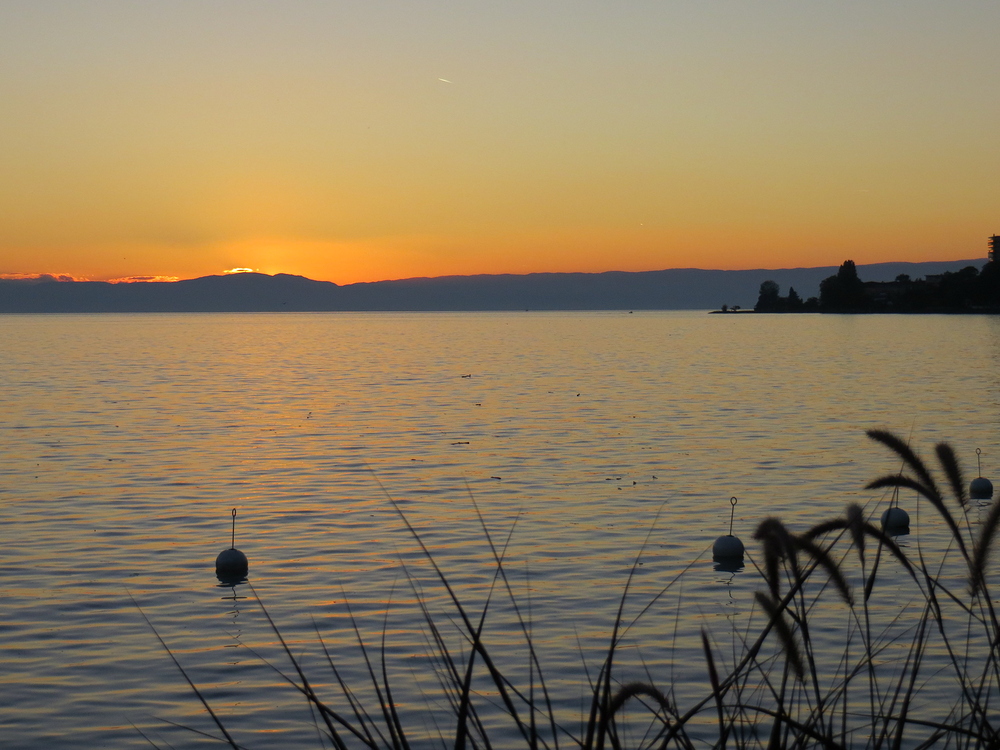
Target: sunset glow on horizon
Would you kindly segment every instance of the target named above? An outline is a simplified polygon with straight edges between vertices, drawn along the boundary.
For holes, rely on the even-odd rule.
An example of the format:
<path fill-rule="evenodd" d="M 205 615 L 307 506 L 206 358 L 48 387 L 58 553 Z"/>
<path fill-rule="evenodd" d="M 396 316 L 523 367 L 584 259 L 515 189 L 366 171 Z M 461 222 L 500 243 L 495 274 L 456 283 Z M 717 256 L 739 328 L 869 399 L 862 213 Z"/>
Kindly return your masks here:
<path fill-rule="evenodd" d="M 0 207 L 0 276 L 63 275 L 67 278 L 125 281 L 189 278 L 241 270 L 294 274 L 341 283 L 451 274 L 630 271 L 688 267 L 730 269 L 834 266 L 851 257 L 858 263 L 986 258 L 986 238 L 1000 231 L 1000 62 L 993 37 L 1000 26 L 1000 4 L 984 1 L 882 3 L 677 1 L 612 5 L 595 0 L 487 5 L 438 0 L 406 4 L 179 0 L 169 4 L 16 0 L 0 6 Z"/>

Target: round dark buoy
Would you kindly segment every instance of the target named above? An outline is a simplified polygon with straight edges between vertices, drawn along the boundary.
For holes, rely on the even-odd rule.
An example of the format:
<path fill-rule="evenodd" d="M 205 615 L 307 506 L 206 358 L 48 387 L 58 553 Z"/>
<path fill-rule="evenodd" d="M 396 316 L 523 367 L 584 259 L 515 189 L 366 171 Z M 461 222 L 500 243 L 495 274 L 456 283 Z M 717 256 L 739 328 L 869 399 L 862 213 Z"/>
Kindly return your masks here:
<path fill-rule="evenodd" d="M 745 550 L 744 545 L 738 537 L 731 535 L 726 535 L 718 538 L 713 545 L 713 559 L 717 560 L 724 559 L 742 558 Z"/>
<path fill-rule="evenodd" d="M 970 483 L 969 491 L 971 498 L 979 500 L 987 500 L 992 498 L 994 490 L 991 481 L 983 477 L 978 477 Z"/>
<path fill-rule="evenodd" d="M 896 506 L 893 506 L 884 511 L 881 516 L 881 524 L 883 529 L 886 533 L 896 535 L 909 533 L 909 516 L 906 511 Z"/>
<path fill-rule="evenodd" d="M 218 578 L 225 583 L 239 582 L 246 578 L 248 571 L 248 560 L 245 554 L 235 547 L 235 522 L 237 511 L 233 507 L 232 512 L 232 536 L 231 547 L 220 552 L 216 559 L 216 573 Z"/>
<path fill-rule="evenodd" d="M 735 506 L 738 501 L 735 496 L 730 499 L 731 507 L 731 517 L 729 534 L 717 538 L 713 545 L 713 559 L 717 562 L 742 563 L 742 559 L 745 551 L 744 545 L 740 539 L 732 534 L 732 530 L 735 511 Z"/>
<path fill-rule="evenodd" d="M 235 548 L 224 549 L 217 557 L 216 562 L 216 569 L 217 575 L 230 577 L 235 576 L 245 576 L 248 571 L 248 560 L 245 554 L 241 551 Z"/>
<path fill-rule="evenodd" d="M 987 500 L 992 499 L 994 490 L 990 480 L 981 476 L 981 463 L 980 458 L 982 449 L 976 448 L 977 459 L 977 463 L 979 467 L 979 476 L 970 483 L 969 491 L 972 499 L 981 500 Z"/>

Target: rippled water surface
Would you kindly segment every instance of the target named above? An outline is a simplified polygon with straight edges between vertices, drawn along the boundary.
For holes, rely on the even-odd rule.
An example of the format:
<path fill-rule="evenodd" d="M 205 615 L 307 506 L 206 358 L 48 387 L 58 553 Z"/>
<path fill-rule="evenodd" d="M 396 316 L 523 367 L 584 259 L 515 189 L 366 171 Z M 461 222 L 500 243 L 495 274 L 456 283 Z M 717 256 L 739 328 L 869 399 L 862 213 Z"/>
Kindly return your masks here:
<path fill-rule="evenodd" d="M 729 526 L 729 497 L 738 496 L 734 532 L 747 542 L 760 519 L 777 514 L 798 529 L 839 513 L 848 501 L 877 504 L 883 496 L 861 489 L 873 477 L 899 469 L 885 450 L 865 439 L 864 429 L 887 426 L 927 452 L 937 440 L 950 440 L 973 477 L 980 447 L 985 475 L 1000 479 L 1000 319 L 975 316 L 767 316 L 646 313 L 105 315 L 0 316 L 0 593 L 0 730 L 6 746 L 22 748 L 149 747 L 141 735 L 178 747 L 210 742 L 166 722 L 215 731 L 140 613 L 145 614 L 242 743 L 252 748 L 322 747 L 303 701 L 260 657 L 288 668 L 248 586 L 220 587 L 213 570 L 215 555 L 230 544 L 230 508 L 238 508 L 236 542 L 250 556 L 250 582 L 321 688 L 334 681 L 313 628 L 318 629 L 346 679 L 367 684 L 349 612 L 377 663 L 383 632 L 403 714 L 429 726 L 444 701 L 436 687 L 419 597 L 443 624 L 454 614 L 389 498 L 404 512 L 472 612 L 481 611 L 496 570 L 475 507 L 504 557 L 516 597 L 525 611 L 558 710 L 577 717 L 589 666 L 600 660 L 632 562 L 646 545 L 625 609 L 632 618 L 664 587 L 668 591 L 633 628 L 624 644 L 621 668 L 680 682 L 704 669 L 698 632 L 745 617 L 760 581 L 753 572 L 716 572 L 706 550 Z M 485 631 L 505 669 L 528 671 L 510 599 L 497 593 Z"/>

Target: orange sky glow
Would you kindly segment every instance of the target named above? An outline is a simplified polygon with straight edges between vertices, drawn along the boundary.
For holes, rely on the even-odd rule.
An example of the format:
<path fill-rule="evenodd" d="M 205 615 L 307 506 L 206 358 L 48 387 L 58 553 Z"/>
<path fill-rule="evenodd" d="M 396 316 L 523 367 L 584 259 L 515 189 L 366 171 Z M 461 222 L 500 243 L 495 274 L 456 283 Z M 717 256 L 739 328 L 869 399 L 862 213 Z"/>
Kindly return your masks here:
<path fill-rule="evenodd" d="M 442 0 L 390 6 L 296 0 L 280 6 L 263 2 L 178 0 L 166 5 L 64 0 L 50 3 L 13 2 L 0 5 L 0 276 L 51 274 L 102 280 L 173 280 L 242 269 L 299 274 L 340 283 L 454 274 L 717 268 L 772 268 L 903 261 L 985 258 L 987 237 L 1000 231 L 1000 62 L 992 35 L 1000 25 L 1000 3 L 975 1 L 890 3 L 688 0 L 611 5 L 594 0 L 504 3 L 493 7 Z"/>

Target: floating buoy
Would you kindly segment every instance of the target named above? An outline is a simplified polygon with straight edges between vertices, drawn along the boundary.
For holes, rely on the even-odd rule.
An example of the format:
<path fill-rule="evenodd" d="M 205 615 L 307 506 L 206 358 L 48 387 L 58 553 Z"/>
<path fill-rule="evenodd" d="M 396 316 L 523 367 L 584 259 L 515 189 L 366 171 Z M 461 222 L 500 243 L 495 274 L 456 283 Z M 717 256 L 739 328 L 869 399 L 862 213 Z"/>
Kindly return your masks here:
<path fill-rule="evenodd" d="M 713 545 L 713 559 L 717 560 L 738 558 L 742 559 L 745 549 L 743 543 L 738 537 L 731 535 L 726 535 L 718 538 Z"/>
<path fill-rule="evenodd" d="M 235 548 L 235 522 L 237 511 L 233 507 L 232 512 L 232 540 L 231 547 L 220 552 L 216 559 L 216 573 L 218 578 L 225 583 L 233 583 L 242 581 L 246 577 L 248 570 L 248 559 L 243 552 Z"/>
<path fill-rule="evenodd" d="M 735 507 L 738 501 L 735 496 L 730 499 L 731 507 L 731 517 L 729 534 L 717 538 L 713 545 L 713 558 L 716 562 L 733 563 L 737 563 L 742 564 L 742 560 L 745 550 L 744 545 L 740 539 L 732 534 Z"/>
<path fill-rule="evenodd" d="M 970 496 L 974 499 L 987 500 L 992 498 L 994 492 L 992 483 L 987 479 L 983 477 L 978 477 L 970 482 Z"/>
<path fill-rule="evenodd" d="M 970 483 L 969 491 L 972 499 L 983 500 L 988 500 L 992 499 L 994 490 L 990 480 L 981 476 L 981 463 L 980 459 L 981 451 L 978 447 L 976 450 L 978 467 L 980 475 Z"/>
<path fill-rule="evenodd" d="M 884 531 L 889 534 L 897 535 L 909 533 L 909 516 L 907 512 L 897 506 L 892 506 L 884 511 L 881 516 L 881 524 Z"/>
<path fill-rule="evenodd" d="M 216 572 L 220 575 L 236 575 L 245 576 L 248 571 L 248 560 L 245 554 L 241 551 L 235 548 L 231 548 L 222 551 L 218 556 L 216 560 Z"/>

